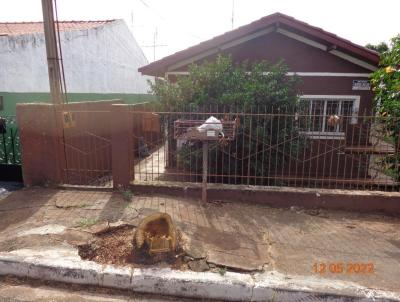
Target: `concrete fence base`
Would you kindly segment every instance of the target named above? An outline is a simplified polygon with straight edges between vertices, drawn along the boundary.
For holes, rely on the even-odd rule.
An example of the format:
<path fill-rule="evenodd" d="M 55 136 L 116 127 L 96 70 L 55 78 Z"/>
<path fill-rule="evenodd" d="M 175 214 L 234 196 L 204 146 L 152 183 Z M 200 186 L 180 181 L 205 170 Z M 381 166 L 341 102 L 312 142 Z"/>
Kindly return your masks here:
<path fill-rule="evenodd" d="M 319 208 L 354 211 L 365 212 L 383 212 L 387 214 L 400 214 L 400 192 L 364 191 L 341 190 L 331 189 L 317 189 L 282 187 L 271 187 L 217 184 L 208 184 L 208 200 L 220 200 L 261 203 L 275 207 L 283 207 L 298 206 L 306 208 Z M 148 194 L 158 193 L 159 194 L 166 194 L 181 197 L 188 197 L 201 198 L 201 184 L 197 183 L 163 182 L 154 182 L 136 181 L 131 184 L 133 192 L 142 192 Z"/>

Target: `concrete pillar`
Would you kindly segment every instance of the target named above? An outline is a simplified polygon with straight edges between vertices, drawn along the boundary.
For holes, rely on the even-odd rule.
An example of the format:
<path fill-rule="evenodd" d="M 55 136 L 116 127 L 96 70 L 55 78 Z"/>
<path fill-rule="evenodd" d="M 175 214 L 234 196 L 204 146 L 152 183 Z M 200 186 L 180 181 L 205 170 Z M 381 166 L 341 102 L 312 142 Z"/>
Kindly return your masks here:
<path fill-rule="evenodd" d="M 113 185 L 115 189 L 123 189 L 127 188 L 134 177 L 134 166 L 133 133 L 133 115 L 130 111 L 130 106 L 123 104 L 115 104 L 111 106 L 111 122 L 112 144 L 112 167 Z"/>
<path fill-rule="evenodd" d="M 17 104 L 16 110 L 20 139 L 23 177 L 25 186 L 42 185 L 56 185 L 62 183 L 62 179 L 63 167 L 65 167 L 63 148 L 62 141 L 63 137 L 60 110 L 56 110 L 57 107 L 52 104 L 37 103 L 35 104 Z"/>

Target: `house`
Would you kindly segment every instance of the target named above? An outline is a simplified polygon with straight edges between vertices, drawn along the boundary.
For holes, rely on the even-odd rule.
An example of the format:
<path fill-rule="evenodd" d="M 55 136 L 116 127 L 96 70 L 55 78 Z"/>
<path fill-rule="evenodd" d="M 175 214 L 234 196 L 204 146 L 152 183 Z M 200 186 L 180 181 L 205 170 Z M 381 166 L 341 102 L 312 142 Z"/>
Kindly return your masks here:
<path fill-rule="evenodd" d="M 70 102 L 111 99 L 121 99 L 128 103 L 139 102 L 151 98 L 147 93 L 148 89 L 147 81 L 148 77 L 144 77 L 138 73 L 137 68 L 147 63 L 146 57 L 124 21 L 120 20 L 104 20 L 100 21 L 60 21 L 58 25 L 60 36 L 68 99 Z M 41 101 L 45 102 L 50 100 L 46 50 L 43 23 L 39 22 L 21 22 L 19 23 L 0 23 L 0 116 L 14 115 L 16 103 Z"/>
<path fill-rule="evenodd" d="M 275 13 L 206 41 L 139 68 L 140 72 L 144 75 L 172 78 L 177 75 L 186 74 L 188 65 L 192 63 L 200 63 L 205 60 L 211 61 L 220 53 L 229 54 L 236 63 L 246 60 L 250 62 L 264 60 L 273 63 L 283 59 L 290 69 L 289 75 L 296 74 L 303 80 L 300 89 L 303 99 L 309 100 L 311 106 L 316 106 L 317 102 L 311 102 L 314 98 L 319 100 L 317 104 L 322 104 L 339 99 L 341 103 L 349 100 L 353 105 L 353 112 L 361 111 L 372 108 L 373 93 L 366 82 L 373 71 L 377 69 L 379 61 L 379 56 L 377 52 L 358 45 L 319 28 L 280 13 Z M 321 131 L 326 131 L 324 127 Z"/>
<path fill-rule="evenodd" d="M 312 179 L 311 186 L 321 181 L 330 184 L 352 184 L 357 181 L 362 184 L 384 182 L 388 180 L 371 161 L 374 157 L 370 154 L 385 153 L 374 149 L 376 145 L 371 135 L 371 120 L 365 121 L 359 117 L 366 115 L 374 116 L 372 111 L 374 94 L 371 90 L 369 83 L 370 74 L 378 68 L 379 58 L 378 53 L 314 26 L 280 13 L 275 13 L 248 24 L 139 68 L 140 72 L 144 75 L 166 78 L 174 81 L 178 75 L 188 74 L 188 66 L 193 63 L 212 62 L 220 54 L 230 55 L 233 61 L 239 63 L 245 60 L 250 62 L 264 60 L 274 64 L 282 60 L 289 68 L 288 76 L 298 75 L 301 79 L 298 91 L 304 114 L 308 115 L 307 125 L 302 128 L 302 133 L 308 139 L 307 148 L 293 160 L 293 156 L 286 154 L 281 157 L 281 161 L 288 163 L 281 171 L 268 171 L 268 177 L 277 177 L 295 185 L 297 180 Z M 386 143 L 387 150 L 394 151 Z"/>

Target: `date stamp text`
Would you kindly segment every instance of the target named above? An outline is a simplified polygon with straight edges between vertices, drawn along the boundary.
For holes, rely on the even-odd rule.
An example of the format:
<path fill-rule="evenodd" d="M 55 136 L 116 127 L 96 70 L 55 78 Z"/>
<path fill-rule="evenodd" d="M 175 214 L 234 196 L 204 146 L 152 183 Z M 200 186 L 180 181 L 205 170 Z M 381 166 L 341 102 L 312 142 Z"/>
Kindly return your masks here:
<path fill-rule="evenodd" d="M 313 273 L 320 274 L 373 274 L 375 270 L 374 263 L 369 263 L 347 262 L 348 263 L 341 262 L 323 263 L 325 262 L 317 263 L 319 262 L 313 264 L 312 269 Z"/>

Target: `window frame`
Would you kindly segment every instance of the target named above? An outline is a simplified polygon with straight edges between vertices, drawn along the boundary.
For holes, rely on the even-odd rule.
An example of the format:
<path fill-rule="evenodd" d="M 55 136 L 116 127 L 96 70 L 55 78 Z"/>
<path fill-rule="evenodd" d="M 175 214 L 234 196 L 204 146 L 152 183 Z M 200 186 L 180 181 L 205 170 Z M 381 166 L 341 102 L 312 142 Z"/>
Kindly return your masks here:
<path fill-rule="evenodd" d="M 360 102 L 360 95 L 299 95 L 299 102 L 303 101 L 320 99 L 325 100 L 324 105 L 324 110 L 323 129 L 325 129 L 326 117 L 327 117 L 326 113 L 327 101 L 328 100 L 353 101 L 352 116 L 350 120 L 350 124 L 357 124 Z M 341 131 L 334 132 L 322 131 L 300 131 L 301 134 L 304 134 L 313 139 L 345 139 L 345 132 Z M 340 106 L 343 104 L 340 102 Z M 311 111 L 311 107 L 309 105 L 310 109 Z"/>

